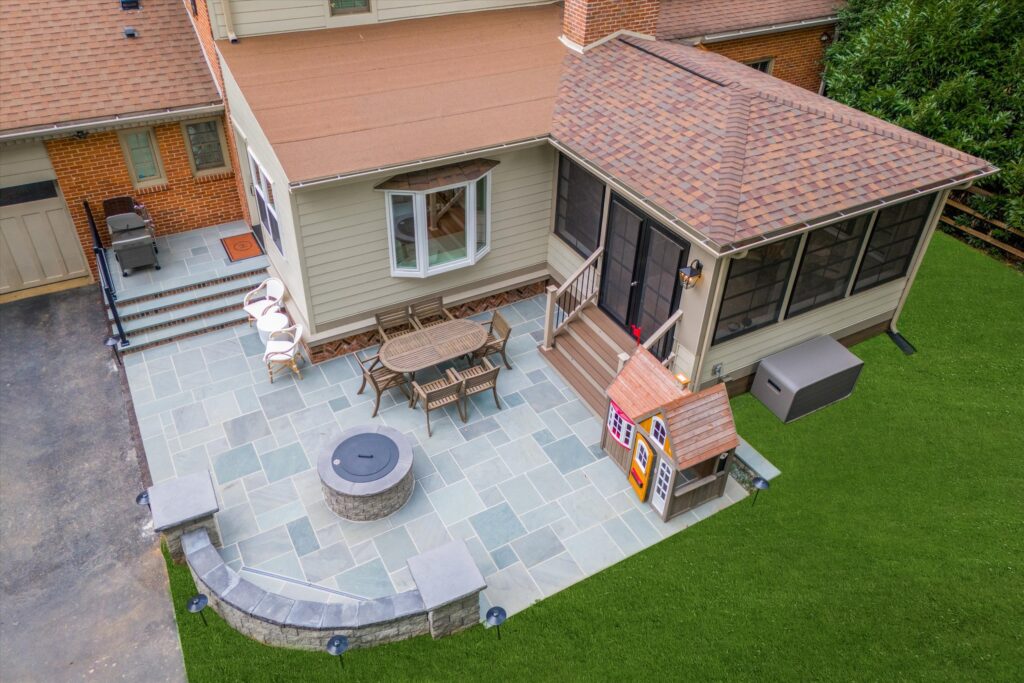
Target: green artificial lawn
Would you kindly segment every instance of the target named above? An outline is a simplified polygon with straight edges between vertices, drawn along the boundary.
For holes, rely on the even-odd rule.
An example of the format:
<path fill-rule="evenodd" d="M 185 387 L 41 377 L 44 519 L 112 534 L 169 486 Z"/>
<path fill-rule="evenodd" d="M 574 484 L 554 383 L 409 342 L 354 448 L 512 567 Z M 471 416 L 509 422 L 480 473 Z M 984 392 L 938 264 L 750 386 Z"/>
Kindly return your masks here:
<path fill-rule="evenodd" d="M 919 352 L 906 358 L 884 334 L 853 348 L 867 362 L 853 397 L 789 425 L 782 425 L 748 393 L 732 401 L 740 432 L 783 471 L 754 506 L 741 503 L 510 618 L 500 640 L 481 627 L 437 642 L 426 637 L 346 654 L 344 680 L 432 679 L 769 680 L 1019 680 L 1024 667 L 1024 413 L 1020 386 L 1024 380 L 1024 276 L 940 233 L 934 239 L 899 326 Z M 239 635 L 210 612 L 208 628 L 183 608 L 195 588 L 186 568 L 168 566 L 187 670 L 192 681 L 340 680 L 337 661 L 327 655 L 268 648 Z"/>

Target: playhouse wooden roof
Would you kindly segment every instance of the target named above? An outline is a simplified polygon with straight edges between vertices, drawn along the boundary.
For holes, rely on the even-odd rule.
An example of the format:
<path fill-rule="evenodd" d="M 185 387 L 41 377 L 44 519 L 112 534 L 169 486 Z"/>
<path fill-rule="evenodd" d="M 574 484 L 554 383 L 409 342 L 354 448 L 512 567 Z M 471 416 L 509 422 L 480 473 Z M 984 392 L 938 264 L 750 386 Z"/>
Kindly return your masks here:
<path fill-rule="evenodd" d="M 697 393 L 688 392 L 664 408 L 664 413 L 673 453 L 679 469 L 687 468 L 738 446 L 739 442 L 726 390 L 724 384 L 717 384 Z"/>
<path fill-rule="evenodd" d="M 638 347 L 608 389 L 608 395 L 632 420 L 640 419 L 687 394 L 673 374 L 666 368 L 648 351 L 642 347 Z"/>

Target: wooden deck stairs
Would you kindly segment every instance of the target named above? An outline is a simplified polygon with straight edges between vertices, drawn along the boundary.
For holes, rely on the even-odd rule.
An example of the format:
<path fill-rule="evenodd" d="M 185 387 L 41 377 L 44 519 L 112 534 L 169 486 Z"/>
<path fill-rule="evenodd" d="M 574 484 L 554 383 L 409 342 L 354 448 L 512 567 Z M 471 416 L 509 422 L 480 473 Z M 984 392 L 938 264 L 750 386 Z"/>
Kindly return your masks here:
<path fill-rule="evenodd" d="M 585 307 L 559 331 L 550 350 L 541 349 L 542 355 L 567 383 L 579 394 L 581 398 L 602 419 L 607 411 L 606 391 L 617 373 L 620 353 L 631 354 L 636 345 L 633 339 L 595 305 L 591 304 Z"/>

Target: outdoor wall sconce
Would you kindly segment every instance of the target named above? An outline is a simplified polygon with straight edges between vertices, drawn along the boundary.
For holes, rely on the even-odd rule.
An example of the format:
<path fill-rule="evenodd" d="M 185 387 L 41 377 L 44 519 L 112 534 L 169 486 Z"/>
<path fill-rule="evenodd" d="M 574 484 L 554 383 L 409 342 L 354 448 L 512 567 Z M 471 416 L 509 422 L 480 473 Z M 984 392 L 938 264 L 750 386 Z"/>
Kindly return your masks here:
<path fill-rule="evenodd" d="M 679 270 L 679 278 L 684 289 L 692 289 L 702 277 L 703 265 L 700 260 L 695 259 L 688 265 Z"/>
<path fill-rule="evenodd" d="M 687 388 L 691 381 L 684 373 L 680 372 L 675 375 L 675 378 L 679 381 L 683 388 Z"/>

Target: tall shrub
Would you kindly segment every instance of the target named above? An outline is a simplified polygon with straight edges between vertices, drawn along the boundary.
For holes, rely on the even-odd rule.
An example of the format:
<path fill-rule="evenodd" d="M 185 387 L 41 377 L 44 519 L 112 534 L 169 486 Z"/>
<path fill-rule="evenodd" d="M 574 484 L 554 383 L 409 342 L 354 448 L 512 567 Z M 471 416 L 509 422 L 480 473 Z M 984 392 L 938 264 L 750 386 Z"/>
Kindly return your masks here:
<path fill-rule="evenodd" d="M 976 198 L 979 210 L 1014 225 L 1024 226 L 1024 0 L 850 0 L 840 15 L 838 38 L 826 54 L 826 80 L 829 97 L 966 152 L 983 158 L 1002 168 L 1000 173 L 977 184 L 997 194 L 994 199 Z"/>

